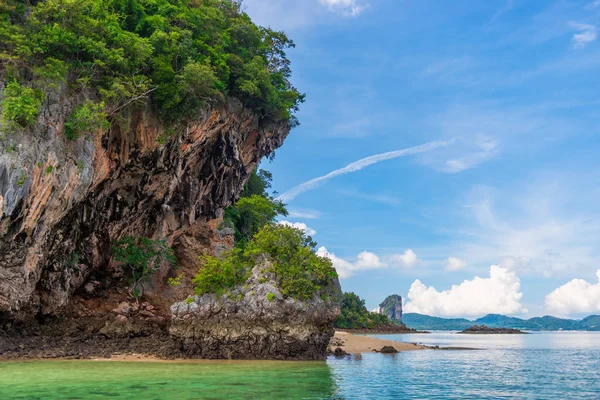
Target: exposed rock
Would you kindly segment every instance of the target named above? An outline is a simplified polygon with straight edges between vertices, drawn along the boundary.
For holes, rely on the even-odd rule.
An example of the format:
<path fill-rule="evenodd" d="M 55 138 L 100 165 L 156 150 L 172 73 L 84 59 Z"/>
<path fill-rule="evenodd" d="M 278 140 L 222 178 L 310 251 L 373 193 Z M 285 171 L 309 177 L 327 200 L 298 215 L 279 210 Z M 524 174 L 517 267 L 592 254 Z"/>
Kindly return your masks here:
<path fill-rule="evenodd" d="M 505 328 L 491 328 L 485 325 L 477 326 L 479 325 L 475 325 L 458 333 L 465 334 L 526 334 L 528 333 L 517 329 Z"/>
<path fill-rule="evenodd" d="M 383 346 L 379 352 L 381 353 L 388 354 L 394 354 L 399 352 L 392 346 Z"/>
<path fill-rule="evenodd" d="M 263 267 L 256 266 L 246 284 L 220 297 L 210 294 L 194 297 L 192 302 L 185 301 L 174 304 L 171 308 L 173 317 L 170 329 L 171 335 L 182 340 L 184 352 L 189 356 L 218 359 L 238 358 L 247 359 L 299 359 L 312 360 L 325 358 L 328 345 L 334 333 L 333 322 L 340 313 L 341 299 L 341 289 L 337 278 L 332 280 L 328 286 L 308 301 L 301 301 L 289 298 L 284 299 L 277 287 L 277 283 L 273 281 Z"/>
<path fill-rule="evenodd" d="M 115 313 L 126 316 L 130 314 L 132 310 L 132 309 L 131 305 L 127 302 L 121 302 L 118 307 L 113 310 Z"/>
<path fill-rule="evenodd" d="M 174 128 L 173 134 L 147 109 L 134 110 L 125 122 L 114 121 L 109 131 L 100 131 L 72 142 L 64 138 L 64 121 L 82 100 L 68 94 L 64 92 L 49 94 L 35 128 L 7 136 L 6 141 L 17 150 L 9 152 L 0 149 L 0 303 L 0 320 L 18 319 L 23 321 L 70 314 L 73 295 L 80 289 L 87 296 L 100 296 L 119 286 L 126 286 L 125 275 L 120 266 L 110 262 L 111 243 L 125 234 L 168 240 L 180 258 L 180 268 L 186 275 L 180 288 L 165 288 L 164 283 L 170 272 L 168 268 L 162 270 L 144 291 L 154 304 L 164 306 L 184 297 L 183 293 L 191 287 L 190 279 L 196 267 L 198 255 L 216 248 L 208 223 L 236 199 L 250 173 L 260 160 L 282 144 L 289 131 L 289 124 L 264 126 L 259 116 L 236 100 L 214 109 L 207 109 L 193 120 Z"/>
<path fill-rule="evenodd" d="M 336 357 L 344 357 L 348 355 L 342 348 L 338 347 L 334 350 L 333 355 Z"/>
<path fill-rule="evenodd" d="M 401 322 L 402 320 L 403 309 L 402 308 L 402 296 L 395 294 L 387 297 L 379 306 L 379 313 L 387 316 L 389 320 L 396 322 Z"/>

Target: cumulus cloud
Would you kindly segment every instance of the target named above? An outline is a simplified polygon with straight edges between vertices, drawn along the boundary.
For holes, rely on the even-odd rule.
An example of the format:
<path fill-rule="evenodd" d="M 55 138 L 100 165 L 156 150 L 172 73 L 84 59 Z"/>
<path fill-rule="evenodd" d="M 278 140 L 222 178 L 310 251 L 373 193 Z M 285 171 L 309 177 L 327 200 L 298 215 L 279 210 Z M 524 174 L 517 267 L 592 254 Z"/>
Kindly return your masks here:
<path fill-rule="evenodd" d="M 304 223 L 300 222 L 291 222 L 283 220 L 278 222 L 281 225 L 289 226 L 304 231 L 308 236 L 312 236 L 316 235 L 317 231 L 309 227 Z"/>
<path fill-rule="evenodd" d="M 600 311 L 600 269 L 596 273 L 599 282 L 592 284 L 582 279 L 574 279 L 562 286 L 561 286 L 546 296 L 545 303 L 548 311 L 561 315 L 568 315 L 576 313 L 590 313 Z"/>
<path fill-rule="evenodd" d="M 399 265 L 406 268 L 411 268 L 415 266 L 419 261 L 417 256 L 413 250 L 407 249 L 403 254 L 399 254 L 393 255 L 389 257 L 390 263 Z"/>
<path fill-rule="evenodd" d="M 417 264 L 418 258 L 416 254 L 410 249 L 403 254 L 392 255 L 384 261 L 377 255 L 371 252 L 364 251 L 359 254 L 354 262 L 345 260 L 328 251 L 324 246 L 317 250 L 317 255 L 328 258 L 331 260 L 341 279 L 349 278 L 359 271 L 381 269 L 399 265 L 403 267 L 409 268 Z"/>
<path fill-rule="evenodd" d="M 400 150 L 378 154 L 361 159 L 342 168 L 333 171 L 325 175 L 312 179 L 293 188 L 279 196 L 279 200 L 287 202 L 292 200 L 302 193 L 312 190 L 316 188 L 332 178 L 349 173 L 359 171 L 366 167 L 376 163 L 400 157 L 422 153 L 447 146 L 453 141 L 436 141 L 417 146 Z"/>
<path fill-rule="evenodd" d="M 459 285 L 453 285 L 451 289 L 439 292 L 433 287 L 427 287 L 419 280 L 415 280 L 408 293 L 408 301 L 404 308 L 405 312 L 412 312 L 438 316 L 467 316 L 471 317 L 480 316 L 490 313 L 496 313 L 512 315 L 528 312 L 520 303 L 522 296 L 520 292 L 520 280 L 513 271 L 495 265 L 490 267 L 490 278 L 476 277 L 472 280 L 466 280 Z"/>
<path fill-rule="evenodd" d="M 572 40 L 574 48 L 579 49 L 586 47 L 589 44 L 597 39 L 597 30 L 596 26 L 589 24 L 585 24 L 572 22 L 571 25 L 578 33 L 573 34 Z"/>
<path fill-rule="evenodd" d="M 356 0 L 320 0 L 321 4 L 328 7 L 330 10 L 343 13 L 345 15 L 355 17 L 361 14 L 369 5 L 362 5 L 358 4 Z"/>
<path fill-rule="evenodd" d="M 445 269 L 447 271 L 456 271 L 461 270 L 467 267 L 467 262 L 456 257 L 449 257 L 446 264 Z"/>

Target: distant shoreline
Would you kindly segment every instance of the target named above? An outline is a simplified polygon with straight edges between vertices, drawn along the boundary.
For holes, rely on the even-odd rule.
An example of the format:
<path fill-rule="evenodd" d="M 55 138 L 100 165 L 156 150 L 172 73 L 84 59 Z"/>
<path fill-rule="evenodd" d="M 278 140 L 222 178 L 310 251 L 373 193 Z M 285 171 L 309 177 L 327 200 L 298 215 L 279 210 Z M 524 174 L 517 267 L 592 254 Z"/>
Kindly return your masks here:
<path fill-rule="evenodd" d="M 344 352 L 351 354 L 357 354 L 375 352 L 381 350 L 382 347 L 387 346 L 394 347 L 398 352 L 422 350 L 477 350 L 476 348 L 454 347 L 441 348 L 438 346 L 427 346 L 422 344 L 401 342 L 353 334 L 346 331 L 340 331 L 336 331 L 330 347 L 333 351 L 337 347 L 341 348 Z"/>

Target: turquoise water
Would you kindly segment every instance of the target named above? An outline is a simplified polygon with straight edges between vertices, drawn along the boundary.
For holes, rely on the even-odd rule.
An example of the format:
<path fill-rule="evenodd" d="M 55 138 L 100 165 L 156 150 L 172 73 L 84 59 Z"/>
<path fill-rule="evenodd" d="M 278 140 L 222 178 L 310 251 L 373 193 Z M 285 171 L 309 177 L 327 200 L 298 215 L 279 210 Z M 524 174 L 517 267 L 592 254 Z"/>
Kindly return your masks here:
<path fill-rule="evenodd" d="M 385 335 L 387 339 L 451 346 L 470 346 L 482 349 L 471 351 L 415 351 L 393 355 L 367 354 L 341 359 L 330 358 L 327 362 L 288 363 L 274 362 L 127 363 L 117 362 L 58 361 L 10 362 L 0 363 L 0 399 L 77 399 L 100 398 L 149 399 L 456 399 L 473 398 L 496 399 L 600 399 L 600 333 L 542 333 L 519 336 L 494 335 L 490 336 L 467 336 L 450 333 L 436 333 L 429 335 Z"/>

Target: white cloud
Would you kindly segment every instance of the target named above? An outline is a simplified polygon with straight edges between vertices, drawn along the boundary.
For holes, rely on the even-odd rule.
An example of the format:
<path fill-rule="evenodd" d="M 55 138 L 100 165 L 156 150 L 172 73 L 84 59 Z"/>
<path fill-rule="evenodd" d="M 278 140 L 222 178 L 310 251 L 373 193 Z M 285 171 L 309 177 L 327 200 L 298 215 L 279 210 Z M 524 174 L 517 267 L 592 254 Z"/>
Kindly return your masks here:
<path fill-rule="evenodd" d="M 294 199 L 300 194 L 314 189 L 331 179 L 335 177 L 353 172 L 359 171 L 366 167 L 380 162 L 405 156 L 423 153 L 439 148 L 447 146 L 453 141 L 436 141 L 427 143 L 422 145 L 400 150 L 378 154 L 361 159 L 342 168 L 333 171 L 320 177 L 312 179 L 297 186 L 280 195 L 279 199 L 287 202 Z"/>
<path fill-rule="evenodd" d="M 325 247 L 322 247 L 317 250 L 317 255 L 330 259 L 340 278 L 340 279 L 344 279 L 348 278 L 352 276 L 356 270 L 355 265 L 349 262 L 338 257 L 333 253 L 328 252 Z"/>
<path fill-rule="evenodd" d="M 585 9 L 594 9 L 600 7 L 600 0 L 596 0 L 586 5 Z"/>
<path fill-rule="evenodd" d="M 393 255 L 389 257 L 391 263 L 396 264 L 406 268 L 411 268 L 415 266 L 419 261 L 417 256 L 413 250 L 407 249 L 403 254 L 399 254 Z"/>
<path fill-rule="evenodd" d="M 598 279 L 598 283 L 592 284 L 582 279 L 574 279 L 558 288 L 546 296 L 545 303 L 547 308 L 550 312 L 565 316 L 575 313 L 590 313 L 600 311 L 600 269 L 595 273 Z"/>
<path fill-rule="evenodd" d="M 522 295 L 520 291 L 520 281 L 515 273 L 499 266 L 490 266 L 490 278 L 476 277 L 472 280 L 466 280 L 459 285 L 453 285 L 451 289 L 439 292 L 433 287 L 427 287 L 419 280 L 415 280 L 408 293 L 408 301 L 404 307 L 405 312 L 412 312 L 438 316 L 467 316 L 471 317 L 480 316 L 490 313 L 513 315 L 528 312 L 520 303 Z"/>
<path fill-rule="evenodd" d="M 386 267 L 386 266 L 375 253 L 364 251 L 358 255 L 357 260 L 354 265 L 357 270 L 372 269 L 377 269 Z"/>
<path fill-rule="evenodd" d="M 444 168 L 443 167 L 444 172 L 453 173 L 461 172 L 472 168 L 488 160 L 497 154 L 497 143 L 492 139 L 484 135 L 478 135 L 475 139 L 475 144 L 477 151 L 446 161 Z"/>
<path fill-rule="evenodd" d="M 318 219 L 320 216 L 320 212 L 314 210 L 304 209 L 290 209 L 289 212 L 288 217 L 292 218 L 313 219 Z"/>
<path fill-rule="evenodd" d="M 467 262 L 456 257 L 449 257 L 446 264 L 445 269 L 447 271 L 456 271 L 461 270 L 467 267 L 468 263 Z"/>
<path fill-rule="evenodd" d="M 387 261 L 382 260 L 378 255 L 370 252 L 364 251 L 359 254 L 354 262 L 350 262 L 341 258 L 337 257 L 334 253 L 330 253 L 324 246 L 317 250 L 317 255 L 328 258 L 331 260 L 341 279 L 349 278 L 359 271 L 389 268 L 389 266 L 397 266 L 409 268 L 417 264 L 419 260 L 416 254 L 410 249 L 403 254 L 392 255 L 386 258 Z"/>
<path fill-rule="evenodd" d="M 294 223 L 287 221 L 284 220 L 277 222 L 281 225 L 289 226 L 304 231 L 308 236 L 312 236 L 316 235 L 317 231 L 309 227 L 304 223 L 300 222 L 294 222 Z"/>
<path fill-rule="evenodd" d="M 570 25 L 579 33 L 574 33 L 572 39 L 574 48 L 579 49 L 586 47 L 589 44 L 597 39 L 597 30 L 596 26 L 589 24 L 585 24 L 572 22 Z"/>
<path fill-rule="evenodd" d="M 356 17 L 362 13 L 369 5 L 361 5 L 356 2 L 356 0 L 320 0 L 321 4 L 328 7 L 332 11 L 340 12 L 345 15 L 349 16 Z"/>

